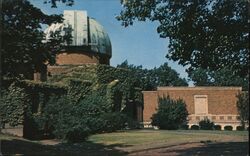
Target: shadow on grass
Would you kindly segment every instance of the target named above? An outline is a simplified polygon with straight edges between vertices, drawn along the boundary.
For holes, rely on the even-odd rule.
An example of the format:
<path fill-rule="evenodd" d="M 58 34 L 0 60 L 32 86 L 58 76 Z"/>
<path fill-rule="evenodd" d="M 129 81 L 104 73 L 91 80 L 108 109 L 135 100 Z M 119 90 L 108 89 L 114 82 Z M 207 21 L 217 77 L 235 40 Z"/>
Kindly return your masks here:
<path fill-rule="evenodd" d="M 244 156 L 248 155 L 249 151 L 249 142 L 227 142 L 223 143 L 213 143 L 205 144 L 205 146 L 199 147 L 195 147 L 183 150 L 177 150 L 173 151 L 181 155 L 187 155 L 206 156 L 222 156 L 220 155 L 227 156 Z"/>
<path fill-rule="evenodd" d="M 82 143 L 76 144 L 63 143 L 55 145 L 44 145 L 37 143 L 19 139 L 14 139 L 12 140 L 1 140 L 1 150 L 0 150 L 4 156 L 7 155 L 12 155 L 19 154 L 27 156 L 28 155 L 33 155 L 31 156 L 39 155 L 43 156 L 50 155 L 61 155 L 59 156 L 66 155 L 77 155 L 96 156 L 100 156 L 98 155 L 107 156 L 122 156 L 127 154 L 128 153 L 115 149 L 115 147 L 123 147 L 123 145 L 119 144 L 109 145 L 111 146 L 105 146 L 101 144 L 98 144 L 87 141 Z"/>
<path fill-rule="evenodd" d="M 157 148 L 148 149 L 137 151 L 132 152 L 131 154 L 134 155 L 163 155 L 167 155 L 194 156 L 243 156 L 247 156 L 249 153 L 249 142 L 226 142 L 222 143 L 206 143 L 202 146 L 196 146 L 191 144 L 193 143 L 185 143 L 177 145 L 161 147 Z M 194 144 L 198 144 L 200 143 L 196 143 Z"/>

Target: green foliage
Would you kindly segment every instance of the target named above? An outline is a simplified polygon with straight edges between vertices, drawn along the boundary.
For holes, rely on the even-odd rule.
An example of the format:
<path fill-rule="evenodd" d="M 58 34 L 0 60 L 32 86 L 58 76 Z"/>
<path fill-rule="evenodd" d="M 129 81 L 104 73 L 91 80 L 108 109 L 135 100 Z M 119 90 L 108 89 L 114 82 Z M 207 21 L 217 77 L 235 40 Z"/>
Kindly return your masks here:
<path fill-rule="evenodd" d="M 17 116 L 22 119 L 19 123 L 24 123 L 24 136 L 28 138 L 39 138 L 45 136 L 51 136 L 51 134 L 58 138 L 74 142 L 82 141 L 84 139 L 90 134 L 103 132 L 111 132 L 116 130 L 125 128 L 125 126 L 131 127 L 137 125 L 130 119 L 133 118 L 132 110 L 127 109 L 128 106 L 142 104 L 141 88 L 136 87 L 136 79 L 129 77 L 131 71 L 124 69 L 120 69 L 107 66 L 97 65 L 87 65 L 79 68 L 73 67 L 68 69 L 68 73 L 63 74 L 54 78 L 54 75 L 47 83 L 28 81 L 16 81 L 18 82 L 12 85 L 21 90 L 14 94 L 9 94 L 16 91 L 16 89 L 10 88 L 3 101 L 13 100 L 7 104 L 14 107 L 10 112 L 15 114 L 8 119 L 5 114 L 5 108 L 12 108 L 1 104 L 0 107 L 3 108 L 0 112 L 3 116 L 1 114 L 1 121 L 6 123 L 12 120 L 17 120 L 13 117 Z M 20 105 L 21 112 L 19 109 L 15 103 L 21 104 Z M 23 92 L 25 96 L 21 96 Z M 98 73 L 97 71 L 101 72 L 102 74 Z"/>
<path fill-rule="evenodd" d="M 114 112 L 112 113 L 106 113 L 100 116 L 100 119 L 104 120 L 103 121 L 104 127 L 103 131 L 106 132 L 115 132 L 113 131 L 124 129 L 126 127 L 126 123 L 128 119 L 126 115 L 119 112 Z"/>
<path fill-rule="evenodd" d="M 34 137 L 38 137 L 39 133 L 44 129 L 43 124 L 41 124 L 40 116 L 43 112 L 44 105 L 50 96 L 66 94 L 66 88 L 61 86 L 57 86 L 49 84 L 30 81 L 16 81 L 2 94 L 0 107 L 1 121 L 3 123 L 8 123 L 13 126 L 17 126 L 19 124 L 24 124 L 24 136 L 30 138 Z"/>
<path fill-rule="evenodd" d="M 237 95 L 238 100 L 237 103 L 237 108 L 239 113 L 242 126 L 246 127 L 245 126 L 245 122 L 249 123 L 249 96 L 248 92 L 243 92 Z"/>
<path fill-rule="evenodd" d="M 91 89 L 92 82 L 90 81 L 85 80 L 83 81 L 79 79 L 68 79 L 69 83 L 68 84 L 68 97 L 71 98 L 72 103 L 74 101 L 75 103 L 80 102 L 78 101 L 84 98 L 84 97 L 88 95 L 92 88 Z"/>
<path fill-rule="evenodd" d="M 199 122 L 199 126 L 201 130 L 213 130 L 214 124 L 214 123 L 207 118 L 204 119 Z"/>
<path fill-rule="evenodd" d="M 184 124 L 180 126 L 179 129 L 184 130 L 188 130 L 189 129 L 189 125 Z"/>
<path fill-rule="evenodd" d="M 33 79 L 33 75 L 34 71 L 40 72 L 45 71 L 46 67 L 43 63 L 47 61 L 50 65 L 55 63 L 55 55 L 62 47 L 62 43 L 67 39 L 63 37 L 58 33 L 55 33 L 53 38 L 44 43 L 44 33 L 41 25 L 49 25 L 56 22 L 60 22 L 64 19 L 59 15 L 48 15 L 44 14 L 41 10 L 35 7 L 27 0 L 12 0 L 8 1 L 4 0 L 6 1 L 2 1 L 2 6 L 1 15 L 3 26 L 2 24 L 1 34 L 4 39 L 1 44 L 1 57 L 3 58 L 1 62 L 2 64 L 2 74 L 1 76 L 13 78 L 29 79 Z"/>
<path fill-rule="evenodd" d="M 248 20 L 248 1 L 246 0 L 235 1 L 231 0 L 217 0 L 213 1 L 209 0 L 197 1 L 198 0 L 190 1 L 153 0 L 121 0 L 123 9 L 117 19 L 121 21 L 124 26 L 132 25 L 135 20 L 142 21 L 150 20 L 160 22 L 157 30 L 160 36 L 164 38 L 168 38 L 170 39 L 168 56 L 166 57 L 183 65 L 189 65 L 189 71 L 200 67 L 204 69 L 211 69 L 213 72 L 226 66 L 232 66 L 232 72 L 234 72 L 244 79 L 248 75 L 249 57 L 249 46 L 248 41 L 249 37 Z"/>
<path fill-rule="evenodd" d="M 52 8 L 57 8 L 57 3 L 59 2 L 66 3 L 67 6 L 72 6 L 74 4 L 74 0 L 44 0 L 44 4 L 50 3 Z"/>
<path fill-rule="evenodd" d="M 221 125 L 214 125 L 214 130 L 221 130 Z"/>
<path fill-rule="evenodd" d="M 87 125 L 87 121 L 85 120 L 85 116 L 84 114 L 80 114 L 78 108 L 75 104 L 71 103 L 68 97 L 64 96 L 63 97 L 59 97 L 56 99 L 52 98 L 50 102 L 46 104 L 45 110 L 43 116 L 44 120 L 47 122 L 48 128 L 53 130 L 53 133 L 57 138 L 66 140 L 70 142 L 76 142 L 83 141 L 89 135 L 91 131 Z"/>
<path fill-rule="evenodd" d="M 233 127 L 229 125 L 228 125 L 224 127 L 224 130 L 231 131 L 232 131 Z"/>
<path fill-rule="evenodd" d="M 162 65 L 160 67 L 148 70 L 149 69 L 143 69 L 142 66 L 129 65 L 127 60 L 125 61 L 119 65 L 116 66 L 119 68 L 123 68 L 128 69 L 132 71 L 133 77 L 135 77 L 138 79 L 137 82 L 142 90 L 153 90 L 157 88 L 159 86 L 187 86 L 187 81 L 184 79 L 180 78 L 178 73 L 174 70 L 169 67 L 167 63 L 165 63 Z"/>
<path fill-rule="evenodd" d="M 2 93 L 0 101 L 0 122 L 3 123 L 1 124 L 8 123 L 12 126 L 16 126 L 23 123 L 25 110 L 28 107 L 27 102 L 28 104 L 27 94 L 25 94 L 24 89 L 16 87 L 13 83 L 7 91 L 2 91 Z"/>
<path fill-rule="evenodd" d="M 193 130 L 199 130 L 201 128 L 197 125 L 192 125 L 190 129 Z"/>
<path fill-rule="evenodd" d="M 242 86 L 243 88 L 243 90 L 248 90 L 249 78 L 249 76 L 248 76 L 244 78 L 240 77 L 237 73 L 233 72 L 231 71 L 233 71 L 232 67 L 224 67 L 215 71 L 209 70 L 211 69 L 206 69 L 198 68 L 194 70 L 189 72 L 189 75 L 192 80 L 196 86 Z"/>
<path fill-rule="evenodd" d="M 169 96 L 165 97 L 165 95 L 163 98 L 159 98 L 159 107 L 156 114 L 153 114 L 152 119 L 152 124 L 153 126 L 157 126 L 161 129 L 168 129 L 170 130 L 177 129 L 183 124 L 187 122 L 187 118 L 188 114 L 186 107 L 186 105 L 183 100 L 180 99 L 176 100 L 171 100 Z"/>
<path fill-rule="evenodd" d="M 55 98 L 51 98 L 47 104 L 42 115 L 43 121 L 47 125 L 48 129 L 52 130 L 52 131 L 57 138 L 64 139 L 71 142 L 79 142 L 84 140 L 88 135 L 96 133 L 105 132 L 112 132 L 124 128 L 127 120 L 127 116 L 118 112 L 112 112 L 112 108 L 105 102 L 107 101 L 104 97 L 100 96 L 94 93 L 88 96 L 87 96 L 78 103 L 72 102 L 70 98 L 66 96 Z"/>
<path fill-rule="evenodd" d="M 142 90 L 141 86 L 139 82 L 139 78 L 134 76 L 134 72 L 128 69 L 116 68 L 110 66 L 104 65 L 84 65 L 81 67 L 75 67 L 73 66 L 64 73 L 60 75 L 54 75 L 47 80 L 51 83 L 65 84 L 71 86 L 69 82 L 73 80 L 81 82 L 79 81 L 91 82 L 92 84 L 87 87 L 87 91 L 89 89 L 97 92 L 103 96 L 107 96 L 107 102 L 111 105 L 115 105 L 115 110 L 129 110 L 125 109 L 129 103 L 137 103 L 142 104 L 142 96 L 141 92 Z M 84 91 L 80 84 L 76 84 L 73 90 L 76 94 L 80 94 L 79 90 Z M 77 95 L 73 95 L 73 91 L 72 94 L 73 97 Z M 131 112 L 124 112 L 129 114 Z M 82 96 L 86 93 L 84 92 Z"/>

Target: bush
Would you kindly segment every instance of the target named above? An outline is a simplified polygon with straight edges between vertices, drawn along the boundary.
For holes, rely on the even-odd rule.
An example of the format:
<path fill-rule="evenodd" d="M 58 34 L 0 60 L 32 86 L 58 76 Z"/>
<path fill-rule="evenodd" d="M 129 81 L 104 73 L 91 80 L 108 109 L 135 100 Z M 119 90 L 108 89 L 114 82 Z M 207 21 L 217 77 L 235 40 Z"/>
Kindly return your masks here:
<path fill-rule="evenodd" d="M 172 100 L 168 95 L 167 97 L 163 96 L 163 98 L 159 98 L 159 107 L 157 113 L 152 115 L 152 122 L 151 124 L 160 128 L 161 129 L 175 130 L 179 128 L 184 122 L 185 124 L 187 119 L 188 113 L 186 107 L 186 105 L 183 100 L 180 99 L 176 100 Z"/>
<path fill-rule="evenodd" d="M 189 125 L 183 124 L 185 125 L 181 125 L 179 129 L 184 130 L 188 130 L 189 129 Z"/>
<path fill-rule="evenodd" d="M 78 125 L 73 127 L 67 131 L 64 139 L 67 140 L 69 141 L 67 142 L 81 142 L 85 140 L 89 135 L 90 133 L 90 129 L 86 126 L 88 125 Z"/>
<path fill-rule="evenodd" d="M 236 129 L 238 131 L 243 131 L 244 130 L 244 126 L 237 126 Z"/>
<path fill-rule="evenodd" d="M 199 130 L 199 126 L 197 125 L 192 125 L 190 129 L 193 130 Z"/>
<path fill-rule="evenodd" d="M 214 125 L 214 130 L 221 130 L 221 125 Z"/>
<path fill-rule="evenodd" d="M 103 131 L 106 132 L 115 132 L 113 131 L 124 129 L 126 125 L 126 123 L 128 119 L 126 115 L 119 112 L 115 112 L 111 113 L 106 113 L 100 116 L 100 117 L 103 121 L 104 125 Z"/>
<path fill-rule="evenodd" d="M 111 132 L 125 128 L 125 124 L 127 121 L 127 116 L 119 112 L 112 112 L 110 107 L 106 103 L 105 97 L 100 96 L 97 94 L 92 94 L 87 96 L 79 102 L 75 104 L 75 101 L 71 102 L 71 98 L 68 98 L 68 96 L 55 97 L 50 99 L 45 108 L 42 118 L 46 124 L 48 129 L 52 131 L 56 138 L 63 139 L 69 142 L 80 142 L 87 138 L 91 134 L 103 132 Z"/>
<path fill-rule="evenodd" d="M 51 98 L 44 109 L 45 111 L 42 118 L 43 118 L 45 123 L 47 123 L 47 128 L 50 129 L 55 136 L 56 138 L 65 140 L 69 142 L 80 142 L 84 140 L 89 135 L 91 131 L 87 124 L 86 119 L 85 121 L 86 116 L 84 114 L 80 116 L 81 115 L 77 112 L 78 108 L 77 105 L 72 105 L 66 95 L 61 97 L 55 97 Z"/>
<path fill-rule="evenodd" d="M 207 118 L 204 119 L 199 122 L 200 129 L 203 130 L 213 130 L 214 124 L 213 122 L 212 122 Z"/>
<path fill-rule="evenodd" d="M 228 125 L 224 127 L 224 130 L 231 131 L 232 131 L 233 127 L 229 125 Z"/>

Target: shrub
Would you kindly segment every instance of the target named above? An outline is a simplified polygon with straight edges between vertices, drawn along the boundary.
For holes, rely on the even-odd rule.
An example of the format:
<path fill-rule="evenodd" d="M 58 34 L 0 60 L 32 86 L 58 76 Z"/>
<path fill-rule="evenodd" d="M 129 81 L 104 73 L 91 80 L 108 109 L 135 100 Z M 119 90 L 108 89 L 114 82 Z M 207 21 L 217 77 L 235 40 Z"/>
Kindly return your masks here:
<path fill-rule="evenodd" d="M 167 97 L 163 96 L 163 98 L 159 98 L 159 107 L 157 113 L 152 115 L 152 124 L 153 126 L 157 126 L 161 129 L 165 129 L 172 130 L 178 129 L 184 122 L 185 124 L 187 119 L 188 113 L 186 107 L 186 105 L 183 100 L 180 99 L 176 100 L 172 100 L 168 95 Z"/>
<path fill-rule="evenodd" d="M 103 131 L 106 132 L 112 132 L 118 130 L 124 129 L 126 125 L 127 120 L 127 116 L 126 115 L 119 112 L 114 112 L 112 113 L 106 113 L 100 116 L 101 120 L 102 119 L 104 123 L 104 127 Z"/>
<path fill-rule="evenodd" d="M 231 131 L 232 131 L 233 127 L 229 125 L 228 125 L 224 127 L 224 130 Z"/>
<path fill-rule="evenodd" d="M 214 130 L 221 130 L 221 125 L 214 125 Z"/>
<path fill-rule="evenodd" d="M 83 125 L 79 124 L 81 125 L 76 125 L 67 131 L 64 139 L 68 141 L 69 142 L 81 142 L 85 140 L 89 135 L 90 133 L 90 129 L 86 126 L 88 125 Z"/>
<path fill-rule="evenodd" d="M 190 129 L 193 130 L 199 130 L 199 126 L 197 125 L 192 125 Z"/>
<path fill-rule="evenodd" d="M 52 132 L 55 136 L 56 138 L 66 140 L 69 142 L 78 142 L 82 141 L 90 134 L 90 130 L 87 125 L 85 120 L 82 119 L 86 118 L 82 115 L 80 119 L 78 114 L 77 113 L 77 107 L 71 103 L 67 96 L 62 96 L 60 97 L 54 97 L 50 99 L 45 108 L 44 111 L 42 118 L 43 118 L 45 123 L 47 123 L 47 128 L 52 130 Z"/>
<path fill-rule="evenodd" d="M 236 129 L 238 131 L 243 131 L 244 130 L 244 126 L 237 126 Z"/>
<path fill-rule="evenodd" d="M 71 98 L 68 98 L 68 96 L 55 97 L 50 99 L 46 106 L 44 110 L 43 117 L 45 124 L 47 121 L 47 127 L 52 130 L 56 138 L 62 139 L 66 140 L 70 142 L 80 142 L 82 141 L 91 134 L 103 132 L 111 132 L 125 128 L 125 124 L 127 121 L 127 116 L 119 112 L 112 112 L 112 108 L 106 104 L 106 98 L 97 94 L 92 94 L 87 96 L 79 102 L 75 104 L 75 101 L 71 102 Z"/>
<path fill-rule="evenodd" d="M 207 118 L 204 119 L 199 122 L 200 129 L 203 130 L 212 130 L 214 125 L 214 123 L 212 122 Z"/>
<path fill-rule="evenodd" d="M 189 129 L 189 125 L 184 124 L 182 125 L 181 125 L 179 129 L 184 130 L 188 130 Z"/>

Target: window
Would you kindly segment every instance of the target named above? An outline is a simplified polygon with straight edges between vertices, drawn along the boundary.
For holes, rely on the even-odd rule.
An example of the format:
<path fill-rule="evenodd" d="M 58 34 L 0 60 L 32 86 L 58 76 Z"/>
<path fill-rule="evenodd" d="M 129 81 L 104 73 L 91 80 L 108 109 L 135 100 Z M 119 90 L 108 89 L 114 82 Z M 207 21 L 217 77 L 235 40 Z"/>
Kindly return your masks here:
<path fill-rule="evenodd" d="M 207 95 L 195 95 L 194 98 L 194 104 L 195 110 L 195 114 L 200 115 L 204 115 L 208 114 L 208 104 Z"/>

